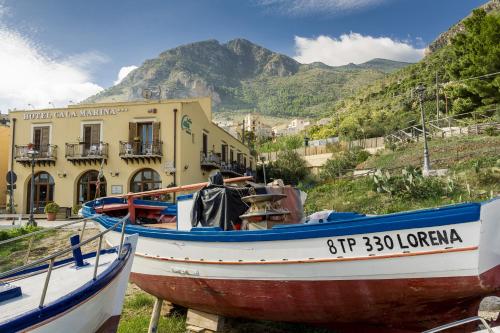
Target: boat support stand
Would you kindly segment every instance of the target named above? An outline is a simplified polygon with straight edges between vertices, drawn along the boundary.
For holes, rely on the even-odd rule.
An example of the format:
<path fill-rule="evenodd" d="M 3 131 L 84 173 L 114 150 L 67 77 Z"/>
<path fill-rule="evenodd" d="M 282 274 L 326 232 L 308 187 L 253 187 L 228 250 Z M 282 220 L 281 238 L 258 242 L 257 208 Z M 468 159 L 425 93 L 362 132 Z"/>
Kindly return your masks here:
<path fill-rule="evenodd" d="M 148 330 L 148 333 L 157 333 L 161 310 L 163 302 L 163 300 L 159 298 L 156 298 L 153 309 Z"/>

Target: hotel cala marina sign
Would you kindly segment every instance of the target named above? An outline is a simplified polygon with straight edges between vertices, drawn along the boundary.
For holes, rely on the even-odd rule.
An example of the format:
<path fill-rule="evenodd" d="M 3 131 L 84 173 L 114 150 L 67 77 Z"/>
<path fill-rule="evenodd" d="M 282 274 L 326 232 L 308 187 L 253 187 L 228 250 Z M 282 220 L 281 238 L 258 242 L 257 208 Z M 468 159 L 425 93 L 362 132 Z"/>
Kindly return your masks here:
<path fill-rule="evenodd" d="M 25 113 L 23 116 L 23 120 L 35 120 L 69 118 L 83 118 L 99 116 L 113 116 L 118 114 L 122 112 L 126 112 L 129 110 L 126 108 L 98 108 L 94 109 L 68 110 L 62 111 L 48 112 L 35 112 Z"/>

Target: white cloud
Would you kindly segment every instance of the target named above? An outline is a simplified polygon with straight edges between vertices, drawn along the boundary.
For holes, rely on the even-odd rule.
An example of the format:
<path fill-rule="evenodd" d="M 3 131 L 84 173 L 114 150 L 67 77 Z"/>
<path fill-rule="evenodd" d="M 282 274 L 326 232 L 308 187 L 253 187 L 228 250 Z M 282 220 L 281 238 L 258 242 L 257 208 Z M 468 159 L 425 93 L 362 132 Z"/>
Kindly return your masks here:
<path fill-rule="evenodd" d="M 302 63 L 322 62 L 328 65 L 337 66 L 353 63 L 357 64 L 365 62 L 375 58 L 383 58 L 398 61 L 415 62 L 421 59 L 424 54 L 424 49 L 415 48 L 410 44 L 406 42 L 394 40 L 387 37 L 380 37 L 364 36 L 358 33 L 343 34 L 338 39 L 322 35 L 316 38 L 295 37 L 295 55 L 294 59 Z"/>
<path fill-rule="evenodd" d="M 57 106 L 67 105 L 70 100 L 78 102 L 104 89 L 91 81 L 90 68 L 97 63 L 106 62 L 107 58 L 95 52 L 86 53 L 63 59 L 57 59 L 47 56 L 32 40 L 9 28 L 0 22 L 0 110 L 5 111 L 10 108 L 25 109 L 30 103 L 34 108 L 48 107 L 48 101 Z M 0 1 L 0 17 L 6 10 Z"/>
<path fill-rule="evenodd" d="M 318 14 L 334 14 L 342 12 L 346 12 L 360 9 L 380 4 L 388 0 L 256 0 L 257 4 L 276 14 L 292 16 L 304 16 Z"/>
<path fill-rule="evenodd" d="M 121 68 L 120 69 L 118 75 L 117 80 L 114 81 L 114 85 L 121 83 L 121 82 L 129 73 L 137 68 L 138 68 L 138 66 L 132 65 L 130 66 L 125 66 Z"/>

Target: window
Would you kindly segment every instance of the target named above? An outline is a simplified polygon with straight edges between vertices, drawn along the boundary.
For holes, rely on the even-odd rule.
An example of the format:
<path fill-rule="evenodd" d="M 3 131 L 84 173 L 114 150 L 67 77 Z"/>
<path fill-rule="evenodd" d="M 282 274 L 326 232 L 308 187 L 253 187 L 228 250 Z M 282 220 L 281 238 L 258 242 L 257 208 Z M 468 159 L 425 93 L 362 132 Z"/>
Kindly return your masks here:
<path fill-rule="evenodd" d="M 101 124 L 84 124 L 83 127 L 83 141 L 85 153 L 88 153 L 92 146 L 97 147 L 99 146 L 101 140 L 100 135 Z"/>
<path fill-rule="evenodd" d="M 230 161 L 231 163 L 234 162 L 234 152 L 231 148 L 230 153 Z"/>
<path fill-rule="evenodd" d="M 137 135 L 140 139 L 141 142 L 145 144 L 149 144 L 153 142 L 153 124 L 152 122 L 148 122 L 146 123 L 138 123 L 137 126 Z"/>
<path fill-rule="evenodd" d="M 50 126 L 38 126 L 33 128 L 33 141 L 34 149 L 39 152 L 41 156 L 42 156 L 47 153 L 49 149 L 50 133 Z"/>
<path fill-rule="evenodd" d="M 77 204 L 81 204 L 88 201 L 96 199 L 96 198 L 106 196 L 106 180 L 103 176 L 99 181 L 98 178 L 99 172 L 95 170 L 90 170 L 82 175 L 79 180 L 78 183 Z"/>
<path fill-rule="evenodd" d="M 227 162 L 227 144 L 222 144 L 221 147 L 221 158 L 222 162 Z"/>
<path fill-rule="evenodd" d="M 38 172 L 34 177 L 34 213 L 43 213 L 45 205 L 49 202 L 53 201 L 54 191 L 54 180 L 51 175 L 46 172 Z M 28 183 L 27 194 L 27 213 L 31 212 L 30 211 L 31 185 L 31 178 Z"/>
<path fill-rule="evenodd" d="M 207 155 L 208 149 L 208 135 L 205 133 L 203 133 L 203 143 L 202 150 L 205 156 Z"/>
<path fill-rule="evenodd" d="M 147 121 L 149 122 L 129 122 L 129 137 L 128 144 L 133 154 L 142 155 L 161 154 L 160 129 L 160 122 Z"/>
<path fill-rule="evenodd" d="M 130 188 L 132 192 L 139 192 L 152 190 L 161 188 L 162 184 L 160 176 L 155 170 L 151 169 L 142 169 L 137 172 L 132 178 Z"/>

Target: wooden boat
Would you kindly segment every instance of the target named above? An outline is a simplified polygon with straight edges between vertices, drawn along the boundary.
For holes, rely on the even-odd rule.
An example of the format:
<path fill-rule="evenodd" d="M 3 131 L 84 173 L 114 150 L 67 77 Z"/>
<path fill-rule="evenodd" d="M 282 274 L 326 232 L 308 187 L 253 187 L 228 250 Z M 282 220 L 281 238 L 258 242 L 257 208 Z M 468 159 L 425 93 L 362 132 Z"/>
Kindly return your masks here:
<path fill-rule="evenodd" d="M 193 228 L 189 230 L 171 230 L 127 223 L 125 233 L 139 233 L 139 242 L 131 278 L 140 288 L 155 296 L 189 308 L 225 316 L 326 325 L 342 332 L 410 332 L 420 331 L 476 314 L 481 299 L 488 295 L 500 295 L 500 198 L 481 203 L 465 203 L 442 207 L 376 216 L 368 216 L 352 213 L 334 213 L 321 223 L 294 224 L 274 227 L 266 230 L 223 231 L 218 228 Z M 115 218 L 104 215 L 94 219 L 104 229 L 117 222 Z M 118 232 L 109 232 L 107 240 L 116 245 L 120 236 Z M 91 203 L 84 206 L 84 215 L 94 214 Z M 174 188 L 155 191 L 161 193 L 180 190 Z M 178 215 L 177 224 L 181 226 L 183 217 Z M 112 198 L 104 198 L 99 201 L 116 200 Z"/>
<path fill-rule="evenodd" d="M 116 332 L 121 312 L 137 241 L 137 235 L 132 235 L 123 239 L 122 244 L 110 249 L 101 249 L 103 236 L 110 231 L 109 229 L 78 244 L 78 239 L 72 238 L 73 246 L 21 267 L 0 274 L 0 332 L 79 332 L 83 333 L 94 332 Z M 80 247 L 95 240 L 99 240 L 99 249 L 95 252 L 82 254 Z M 73 257 L 59 260 L 56 258 L 65 257 L 73 251 Z M 115 228 L 123 222 L 119 221 L 110 227 Z"/>

